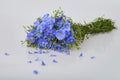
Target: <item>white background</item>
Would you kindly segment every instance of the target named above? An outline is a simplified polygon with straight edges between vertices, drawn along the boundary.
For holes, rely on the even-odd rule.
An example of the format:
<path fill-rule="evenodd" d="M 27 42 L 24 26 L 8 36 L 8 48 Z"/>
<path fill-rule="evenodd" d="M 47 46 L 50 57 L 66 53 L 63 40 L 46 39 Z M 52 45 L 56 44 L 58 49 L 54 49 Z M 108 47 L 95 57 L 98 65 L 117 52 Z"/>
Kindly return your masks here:
<path fill-rule="evenodd" d="M 0 0 L 0 80 L 120 80 L 120 29 L 119 31 L 120 25 L 120 1 L 118 0 Z M 46 64 L 48 64 L 44 67 L 40 65 L 40 63 L 35 62 L 31 64 L 28 64 L 27 61 L 36 57 L 35 55 L 29 56 L 27 53 L 28 50 L 34 50 L 29 48 L 28 49 L 25 45 L 21 45 L 20 40 L 24 40 L 26 36 L 26 35 L 23 28 L 22 27 L 23 25 L 28 26 L 26 25 L 34 24 L 33 23 L 37 17 L 41 16 L 46 13 L 52 13 L 52 11 L 59 8 L 60 6 L 64 11 L 66 15 L 71 17 L 74 21 L 83 23 L 84 21 L 89 22 L 95 19 L 96 18 L 104 15 L 105 18 L 110 18 L 114 20 L 118 29 L 113 31 L 109 33 L 95 35 L 90 37 L 90 39 L 84 41 L 84 42 L 81 46 L 81 50 L 74 50 L 72 51 L 70 56 L 67 56 L 63 54 L 55 53 L 59 54 L 56 59 L 59 63 L 56 64 L 51 62 L 52 59 L 47 55 L 41 57 L 46 61 Z M 38 70 L 40 74 L 36 75 L 35 75 L 31 72 L 34 70 Z M 7 52 L 11 55 L 9 56 L 5 56 L 4 53 Z M 83 57 L 78 57 L 81 52 L 83 53 Z M 95 56 L 95 59 L 90 59 L 91 56 Z"/>

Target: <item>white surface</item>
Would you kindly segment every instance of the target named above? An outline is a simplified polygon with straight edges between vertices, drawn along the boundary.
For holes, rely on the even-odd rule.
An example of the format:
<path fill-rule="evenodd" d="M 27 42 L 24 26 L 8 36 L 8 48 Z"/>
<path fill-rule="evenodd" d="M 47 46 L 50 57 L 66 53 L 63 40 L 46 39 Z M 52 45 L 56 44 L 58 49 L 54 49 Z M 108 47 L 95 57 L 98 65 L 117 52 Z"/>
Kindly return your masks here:
<path fill-rule="evenodd" d="M 0 0 L 0 80 L 120 80 L 120 41 L 120 29 L 119 31 L 120 25 L 120 1 L 118 0 Z M 87 40 L 81 45 L 81 49 L 79 50 L 72 51 L 71 55 L 69 56 L 59 54 L 56 59 L 60 62 L 57 64 L 55 64 L 51 62 L 51 58 L 47 56 L 42 56 L 45 60 L 47 65 L 43 68 L 39 63 L 35 63 L 29 64 L 27 62 L 30 58 L 35 57 L 35 55 L 29 56 L 27 53 L 28 50 L 32 50 L 20 44 L 20 40 L 24 40 L 26 35 L 22 26 L 23 25 L 27 26 L 28 25 L 32 24 L 38 16 L 42 16 L 43 14 L 47 12 L 51 12 L 54 10 L 59 8 L 60 6 L 64 10 L 66 15 L 72 17 L 74 21 L 83 23 L 83 21 L 89 22 L 96 18 L 96 17 L 103 16 L 103 15 L 107 18 L 111 18 L 116 22 L 116 26 L 118 26 L 118 30 L 115 30 L 109 33 L 101 34 L 96 35 Z M 34 70 L 38 70 L 39 71 L 39 75 L 35 75 L 31 72 Z M 81 51 L 85 55 L 81 58 L 78 57 Z M 8 56 L 2 55 L 6 52 L 10 53 L 10 56 Z M 91 60 L 90 58 L 91 56 L 95 56 L 96 58 Z"/>

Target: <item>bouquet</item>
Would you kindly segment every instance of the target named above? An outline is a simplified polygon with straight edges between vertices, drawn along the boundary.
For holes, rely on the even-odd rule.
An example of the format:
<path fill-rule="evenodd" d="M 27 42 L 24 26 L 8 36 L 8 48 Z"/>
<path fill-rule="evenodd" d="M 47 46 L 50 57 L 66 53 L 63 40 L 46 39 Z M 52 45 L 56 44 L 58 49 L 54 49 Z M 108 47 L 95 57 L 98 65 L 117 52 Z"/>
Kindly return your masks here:
<path fill-rule="evenodd" d="M 111 31 L 117 27 L 114 26 L 114 22 L 110 19 L 107 19 L 100 17 L 96 19 L 92 22 L 83 24 L 79 23 L 75 23 L 71 18 L 66 16 L 61 9 L 60 9 L 53 11 L 53 14 L 51 15 L 47 13 L 41 17 L 37 18 L 37 20 L 33 23 L 35 24 L 25 27 L 24 25 L 25 30 L 27 34 L 25 42 L 26 42 L 28 47 L 31 47 L 43 49 L 51 49 L 60 52 L 64 52 L 68 51 L 73 48 L 75 48 L 79 49 L 80 45 L 84 40 L 88 38 L 90 34 L 94 34 L 107 32 Z"/>

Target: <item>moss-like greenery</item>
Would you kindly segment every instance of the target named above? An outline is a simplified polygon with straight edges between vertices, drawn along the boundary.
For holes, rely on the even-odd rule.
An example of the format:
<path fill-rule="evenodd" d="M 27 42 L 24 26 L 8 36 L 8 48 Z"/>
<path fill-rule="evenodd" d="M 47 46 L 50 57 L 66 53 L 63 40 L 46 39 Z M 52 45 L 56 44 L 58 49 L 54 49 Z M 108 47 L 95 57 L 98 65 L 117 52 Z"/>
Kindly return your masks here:
<path fill-rule="evenodd" d="M 80 43 L 82 43 L 86 37 L 87 38 L 89 37 L 86 35 L 91 34 L 95 34 L 109 32 L 113 30 L 113 29 L 117 29 L 116 28 L 113 21 L 111 19 L 107 19 L 100 17 L 96 19 L 94 19 L 96 20 L 87 24 L 83 25 L 79 23 L 74 23 L 72 26 L 73 31 L 74 29 L 74 35 L 76 39 L 77 40 L 75 44 L 76 44 L 76 47 L 78 47 Z"/>

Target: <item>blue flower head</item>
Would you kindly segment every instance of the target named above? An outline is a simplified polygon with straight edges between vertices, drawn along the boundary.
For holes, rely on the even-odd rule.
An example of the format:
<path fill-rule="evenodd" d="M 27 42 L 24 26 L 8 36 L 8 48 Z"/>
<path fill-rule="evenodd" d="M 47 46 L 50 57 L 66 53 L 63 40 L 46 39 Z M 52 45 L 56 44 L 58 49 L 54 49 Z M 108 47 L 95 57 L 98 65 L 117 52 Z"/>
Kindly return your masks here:
<path fill-rule="evenodd" d="M 39 26 L 40 23 L 37 19 L 34 23 L 34 26 L 37 26 L 35 27 Z"/>
<path fill-rule="evenodd" d="M 27 41 L 28 39 L 31 43 L 35 44 L 36 47 L 45 48 L 47 48 L 59 51 L 60 52 L 61 52 L 65 51 L 67 55 L 68 54 L 69 56 L 69 51 L 67 50 L 63 50 L 67 47 L 68 48 L 67 44 L 68 45 L 69 44 L 73 44 L 77 41 L 76 40 L 73 36 L 75 36 L 72 34 L 74 34 L 72 30 L 71 29 L 71 23 L 68 19 L 67 21 L 64 15 L 59 16 L 61 17 L 55 18 L 51 17 L 49 14 L 45 14 L 40 20 L 41 21 L 37 20 L 34 22 L 35 30 L 31 30 L 27 35 Z M 54 45 L 54 41 L 57 39 L 58 43 L 57 41 Z M 44 62 L 41 63 L 44 65 Z"/>
<path fill-rule="evenodd" d="M 62 27 L 63 23 L 63 16 L 62 16 L 58 18 L 57 17 L 55 21 L 55 25 L 59 27 Z"/>
<path fill-rule="evenodd" d="M 55 47 L 52 43 L 50 49 L 54 50 L 55 48 Z"/>
<path fill-rule="evenodd" d="M 68 37 L 65 43 L 70 44 L 74 44 L 76 41 L 77 40 L 73 37 L 69 37 L 69 39 Z"/>
<path fill-rule="evenodd" d="M 71 30 L 69 31 L 65 31 L 66 35 L 67 38 L 71 36 L 73 36 L 73 31 Z"/>
<path fill-rule="evenodd" d="M 49 26 L 46 25 L 43 30 L 44 33 L 46 33 L 50 30 L 51 30 Z"/>
<path fill-rule="evenodd" d="M 53 28 L 55 21 L 55 19 L 53 18 L 49 18 L 46 22 L 47 24 L 50 28 L 51 30 Z"/>
<path fill-rule="evenodd" d="M 55 22 L 53 18 L 49 18 L 48 21 L 45 22 L 45 27 L 43 29 L 45 33 L 49 31 L 50 29 L 51 31 L 54 25 L 54 21 Z"/>
<path fill-rule="evenodd" d="M 65 30 L 64 32 L 61 28 L 60 30 L 56 31 L 55 37 L 56 36 L 58 40 L 63 40 L 65 37 Z"/>
<path fill-rule="evenodd" d="M 40 31 L 40 33 L 42 33 L 46 26 L 46 24 L 47 23 L 43 22 L 41 23 L 37 26 L 36 30 Z"/>
<path fill-rule="evenodd" d="M 61 45 L 57 45 L 55 49 L 59 52 L 63 52 L 63 47 Z"/>
<path fill-rule="evenodd" d="M 54 42 L 50 41 L 49 40 L 47 47 L 47 48 L 51 49 L 51 48 L 53 44 L 52 43 Z"/>
<path fill-rule="evenodd" d="M 45 39 L 40 39 L 39 42 L 41 48 L 46 47 L 48 43 L 49 42 Z"/>
<path fill-rule="evenodd" d="M 49 18 L 50 18 L 48 13 L 46 14 L 42 17 L 42 21 L 46 22 Z"/>
<path fill-rule="evenodd" d="M 70 31 L 71 29 L 71 25 L 70 21 L 67 20 L 65 24 L 63 25 L 62 29 L 66 31 Z"/>
<path fill-rule="evenodd" d="M 30 33 L 27 34 L 27 40 L 28 40 L 32 43 L 34 43 L 36 39 L 35 38 L 35 33 L 36 31 L 35 30 L 31 30 Z"/>
<path fill-rule="evenodd" d="M 50 37 L 50 40 L 54 38 L 55 38 L 55 36 L 56 30 L 54 29 L 49 30 L 47 33 L 46 31 L 46 35 L 49 39 Z"/>

